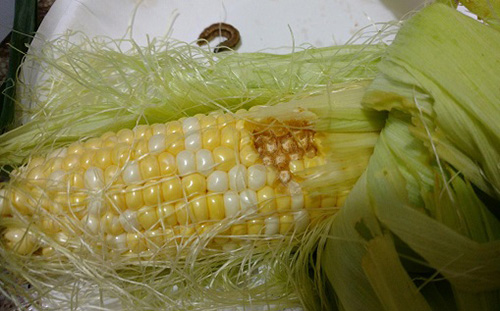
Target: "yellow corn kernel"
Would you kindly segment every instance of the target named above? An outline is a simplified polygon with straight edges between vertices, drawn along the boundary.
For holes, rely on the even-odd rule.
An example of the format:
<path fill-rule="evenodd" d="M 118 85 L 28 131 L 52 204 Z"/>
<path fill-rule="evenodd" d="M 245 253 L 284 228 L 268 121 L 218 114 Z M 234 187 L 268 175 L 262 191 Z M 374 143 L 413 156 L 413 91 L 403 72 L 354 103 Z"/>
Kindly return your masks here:
<path fill-rule="evenodd" d="M 31 186 L 37 186 L 41 187 L 45 186 L 45 185 L 47 181 L 46 180 L 48 176 L 45 171 L 44 167 L 41 165 L 35 167 L 28 172 L 27 177 L 27 183 Z"/>
<path fill-rule="evenodd" d="M 234 123 L 234 117 L 230 114 L 226 113 L 217 116 L 217 123 L 219 127 L 220 128 L 224 127 L 232 123 Z"/>
<path fill-rule="evenodd" d="M 222 128 L 221 133 L 220 144 L 231 149 L 238 149 L 239 145 L 240 137 L 239 133 L 233 125 L 229 125 Z"/>
<path fill-rule="evenodd" d="M 113 213 L 113 212 L 107 211 L 101 218 L 101 227 L 104 232 L 108 234 L 117 235 L 118 235 L 124 232 L 124 230 L 119 220 L 119 216 Z"/>
<path fill-rule="evenodd" d="M 242 164 L 248 167 L 258 162 L 259 162 L 259 155 L 253 146 L 249 145 L 247 145 L 242 148 L 240 152 L 240 160 Z"/>
<path fill-rule="evenodd" d="M 163 244 L 164 246 L 165 240 L 165 232 L 162 230 L 149 230 L 144 233 L 146 243 L 146 247 L 150 249 L 156 249 L 162 247 Z M 173 232 L 171 229 L 170 232 L 171 237 L 173 237 Z"/>
<path fill-rule="evenodd" d="M 304 196 L 304 205 L 306 209 L 316 209 L 321 207 L 321 196 L 319 195 L 313 195 L 305 193 Z"/>
<path fill-rule="evenodd" d="M 103 139 L 102 146 L 106 148 L 113 148 L 118 142 L 118 138 L 115 136 L 110 136 L 105 139 Z"/>
<path fill-rule="evenodd" d="M 68 172 L 67 181 L 68 182 L 70 187 L 74 190 L 81 189 L 83 189 L 85 185 L 84 182 L 83 175 L 84 177 L 84 170 L 82 169 L 78 169 L 75 171 L 73 171 L 69 173 Z"/>
<path fill-rule="evenodd" d="M 189 206 L 191 219 L 193 223 L 197 223 L 201 221 L 205 221 L 209 219 L 209 214 L 208 210 L 206 197 L 203 195 L 204 196 L 200 196 L 196 197 L 189 202 Z"/>
<path fill-rule="evenodd" d="M 111 154 L 112 163 L 117 166 L 122 167 L 131 159 L 132 155 L 131 150 L 131 146 L 130 146 L 125 143 L 119 143 L 114 146 L 112 151 Z"/>
<path fill-rule="evenodd" d="M 200 123 L 200 128 L 202 129 L 213 128 L 217 126 L 217 121 L 215 117 L 210 115 L 207 116 L 203 115 L 205 116 L 201 116 L 199 121 Z"/>
<path fill-rule="evenodd" d="M 94 166 L 98 167 L 104 170 L 105 169 L 112 164 L 111 154 L 112 150 L 111 148 L 101 148 L 97 150 L 94 156 Z"/>
<path fill-rule="evenodd" d="M 48 176 L 49 175 L 53 172 L 61 169 L 63 161 L 63 158 L 59 157 L 56 157 L 48 159 L 44 165 L 45 174 Z"/>
<path fill-rule="evenodd" d="M 182 128 L 182 124 L 181 122 L 176 120 L 177 121 L 171 121 L 166 124 L 167 130 L 166 128 L 167 137 L 171 135 L 172 134 L 178 134 L 182 135 L 183 133 Z"/>
<path fill-rule="evenodd" d="M 183 201 L 180 201 L 175 204 L 175 212 L 178 224 L 183 225 L 190 223 L 190 220 L 188 210 L 189 206 L 187 202 Z"/>
<path fill-rule="evenodd" d="M 321 198 L 320 208 L 331 208 L 336 206 L 337 198 L 336 196 L 332 195 L 322 195 Z"/>
<path fill-rule="evenodd" d="M 115 190 L 108 192 L 107 197 L 107 199 L 111 208 L 111 209 L 117 213 L 126 209 L 127 208 L 126 203 L 125 193 L 120 190 Z"/>
<path fill-rule="evenodd" d="M 240 131 L 244 130 L 245 124 L 245 120 L 240 119 L 236 121 L 235 126 L 236 130 Z M 242 112 L 244 111 L 246 110 L 242 110 Z M 238 114 L 238 112 L 235 113 Z"/>
<path fill-rule="evenodd" d="M 247 235 L 248 233 L 247 228 L 247 224 L 236 224 L 232 226 L 231 225 L 230 235 L 235 236 L 240 236 Z"/>
<path fill-rule="evenodd" d="M 225 211 L 223 195 L 221 194 L 213 194 L 207 196 L 207 203 L 209 215 L 209 219 L 212 220 L 220 220 L 224 219 L 225 215 Z"/>
<path fill-rule="evenodd" d="M 40 223 L 40 228 L 44 233 L 49 234 L 53 234 L 58 232 L 62 229 L 61 228 L 58 221 L 53 218 L 45 216 L 41 218 Z"/>
<path fill-rule="evenodd" d="M 158 161 L 156 157 L 156 156 L 149 155 L 140 160 L 139 164 L 141 175 L 144 180 L 147 180 L 158 177 L 160 174 L 160 169 Z"/>
<path fill-rule="evenodd" d="M 36 250 L 37 247 L 36 242 L 32 234 L 28 233 L 26 229 L 22 228 L 9 228 L 4 231 L 3 235 L 5 242 L 6 248 L 13 250 L 19 254 L 26 255 L 31 253 Z"/>
<path fill-rule="evenodd" d="M 127 246 L 131 252 L 132 252 L 137 254 L 147 249 L 146 248 L 145 240 L 143 237 L 141 233 L 138 233 L 135 232 L 131 233 L 127 233 Z"/>
<path fill-rule="evenodd" d="M 167 128 L 165 124 L 160 123 L 156 123 L 151 126 L 153 136 L 154 135 L 158 135 L 160 134 L 165 135 L 167 132 Z"/>
<path fill-rule="evenodd" d="M 205 149 L 212 151 L 217 147 L 219 147 L 221 143 L 220 138 L 220 133 L 219 129 L 215 127 L 216 128 L 209 128 L 203 129 L 201 133 L 202 139 L 202 148 Z"/>
<path fill-rule="evenodd" d="M 234 149 L 231 149 L 227 147 L 221 146 L 219 146 L 213 150 L 213 154 L 214 162 L 217 164 L 216 169 L 228 172 L 230 169 L 236 165 L 235 153 Z"/>
<path fill-rule="evenodd" d="M 147 140 L 149 140 L 153 134 L 150 126 L 148 125 L 137 125 L 133 130 L 135 139 L 139 139 L 143 138 Z"/>
<path fill-rule="evenodd" d="M 174 231 L 176 239 L 178 243 L 184 244 L 189 241 L 192 240 L 194 233 L 195 235 L 195 230 L 194 226 L 190 225 L 182 225 L 174 227 Z"/>
<path fill-rule="evenodd" d="M 11 192 L 11 202 L 16 210 L 21 214 L 26 215 L 30 214 L 34 210 L 36 206 L 36 202 L 31 198 L 29 192 L 25 189 L 17 189 Z"/>
<path fill-rule="evenodd" d="M 152 228 L 159 224 L 158 222 L 159 218 L 157 212 L 157 208 L 152 206 L 148 206 L 150 207 L 145 207 L 140 209 L 137 214 L 137 218 L 139 223 L 142 227 L 143 228 L 147 230 Z"/>
<path fill-rule="evenodd" d="M 166 205 L 162 205 L 157 207 L 157 213 L 159 220 L 163 223 L 163 227 L 168 226 L 173 226 L 178 224 L 175 208 L 173 204 L 170 204 Z"/>
<path fill-rule="evenodd" d="M 306 157 L 304 157 L 303 162 L 304 162 L 304 166 L 306 169 L 316 167 L 324 164 L 325 162 L 324 158 L 320 156 L 316 156 L 312 158 Z"/>
<path fill-rule="evenodd" d="M 287 188 L 280 185 L 281 186 L 279 186 L 275 188 L 276 198 L 276 208 L 278 212 L 282 212 L 289 211 L 291 208 L 291 197 L 289 192 Z"/>
<path fill-rule="evenodd" d="M 72 142 L 68 147 L 67 152 L 68 156 L 70 154 L 79 154 L 79 155 L 83 153 L 84 149 L 83 145 L 79 142 Z"/>
<path fill-rule="evenodd" d="M 167 147 L 167 151 L 173 155 L 175 156 L 181 151 L 185 149 L 184 142 L 184 138 L 182 134 L 176 133 L 172 133 L 174 134 L 167 134 L 165 137 L 165 146 Z"/>
<path fill-rule="evenodd" d="M 198 195 L 205 194 L 207 185 L 206 184 L 206 178 L 202 175 L 198 173 L 194 173 L 186 176 L 182 178 L 182 185 L 186 195 L 187 196 L 189 197 L 193 195 Z"/>
<path fill-rule="evenodd" d="M 96 151 L 91 149 L 86 149 L 82 154 L 80 158 L 80 166 L 85 169 L 87 169 L 92 166 L 94 166 L 94 157 L 96 153 Z"/>
<path fill-rule="evenodd" d="M 148 206 L 161 204 L 163 201 L 163 196 L 160 187 L 160 183 L 157 181 L 149 181 L 151 182 L 147 182 L 144 186 L 143 192 L 143 196 L 144 204 Z"/>
<path fill-rule="evenodd" d="M 173 155 L 167 152 L 163 152 L 158 155 L 158 162 L 161 176 L 169 176 L 173 175 L 177 173 L 176 159 Z"/>
<path fill-rule="evenodd" d="M 142 190 L 136 186 L 129 186 L 126 188 L 125 195 L 125 199 L 128 209 L 133 210 L 137 210 L 143 206 L 144 204 Z"/>
<path fill-rule="evenodd" d="M 102 147 L 102 139 L 98 137 L 94 137 L 89 139 L 83 143 L 83 147 L 87 149 L 98 149 Z"/>
<path fill-rule="evenodd" d="M 265 186 L 265 187 L 258 191 L 257 194 L 257 198 L 259 206 L 259 213 L 266 214 L 270 214 L 276 211 L 276 206 L 275 193 L 274 189 L 268 186 Z"/>
<path fill-rule="evenodd" d="M 132 130 L 128 129 L 122 129 L 118 131 L 116 135 L 120 143 L 125 143 L 129 145 L 131 145 L 134 141 L 134 133 Z"/>
<path fill-rule="evenodd" d="M 118 166 L 114 165 L 110 165 L 105 169 L 104 174 L 104 178 L 106 185 L 119 185 L 123 184 L 123 180 L 121 174 L 121 170 Z"/>
<path fill-rule="evenodd" d="M 252 219 L 247 222 L 247 226 L 248 234 L 251 235 L 259 235 L 263 233 L 264 231 L 264 221 L 261 219 Z"/>
<path fill-rule="evenodd" d="M 76 154 L 68 154 L 63 160 L 61 165 L 61 169 L 68 171 L 78 168 L 80 165 L 80 155 Z"/>
<path fill-rule="evenodd" d="M 149 147 L 148 140 L 146 140 L 145 138 L 141 138 L 137 140 L 134 146 L 134 159 L 139 159 L 143 156 L 149 153 Z"/>
<path fill-rule="evenodd" d="M 252 134 L 248 131 L 244 129 L 240 132 L 240 142 L 239 146 L 240 150 L 247 146 L 253 146 L 253 138 Z"/>
<path fill-rule="evenodd" d="M 279 217 L 280 224 L 279 225 L 279 230 L 280 234 L 286 234 L 291 231 L 293 227 L 294 219 L 292 214 L 284 214 Z"/>
<path fill-rule="evenodd" d="M 174 202 L 184 197 L 180 179 L 176 177 L 172 178 L 168 179 L 161 183 L 161 189 L 163 197 L 165 202 Z"/>
<path fill-rule="evenodd" d="M 304 170 L 304 162 L 301 160 L 292 160 L 294 161 L 290 161 L 289 165 L 289 169 L 292 174 L 296 174 L 296 173 Z"/>

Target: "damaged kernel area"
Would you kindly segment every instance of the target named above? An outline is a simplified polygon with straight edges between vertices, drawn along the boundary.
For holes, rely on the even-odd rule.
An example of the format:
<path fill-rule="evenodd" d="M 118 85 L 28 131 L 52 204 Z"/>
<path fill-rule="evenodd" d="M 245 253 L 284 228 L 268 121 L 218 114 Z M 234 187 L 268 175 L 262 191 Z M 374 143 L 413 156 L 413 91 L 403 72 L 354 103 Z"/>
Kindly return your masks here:
<path fill-rule="evenodd" d="M 264 124 L 255 125 L 253 130 L 254 146 L 258 152 L 263 164 L 275 168 L 279 173 L 279 179 L 284 184 L 288 183 L 292 178 L 292 172 L 297 170 L 297 163 L 306 157 L 310 159 L 315 158 L 318 154 L 318 148 L 315 139 L 316 132 L 312 129 L 310 122 L 305 120 L 299 120 L 279 121 L 274 118 L 269 118 L 262 123 Z"/>
<path fill-rule="evenodd" d="M 19 254 L 39 254 L 48 256 L 54 253 L 53 242 L 76 249 L 81 245 L 91 245 L 95 250 L 121 254 L 139 254 L 144 257 L 174 254 L 184 247 L 203 240 L 203 247 L 213 250 L 233 249 L 251 241 L 278 239 L 302 232 L 315 222 L 319 209 L 335 206 L 339 198 L 333 195 L 311 195 L 300 184 L 308 177 L 300 172 L 325 163 L 320 151 L 318 135 L 308 120 L 279 120 L 273 117 L 250 119 L 243 112 L 235 114 L 217 113 L 184 118 L 162 124 L 142 125 L 73 143 L 65 148 L 55 150 L 45 157 L 33 157 L 29 163 L 11 175 L 11 182 L 1 190 L 0 204 L 3 221 L 2 237 L 5 245 Z"/>

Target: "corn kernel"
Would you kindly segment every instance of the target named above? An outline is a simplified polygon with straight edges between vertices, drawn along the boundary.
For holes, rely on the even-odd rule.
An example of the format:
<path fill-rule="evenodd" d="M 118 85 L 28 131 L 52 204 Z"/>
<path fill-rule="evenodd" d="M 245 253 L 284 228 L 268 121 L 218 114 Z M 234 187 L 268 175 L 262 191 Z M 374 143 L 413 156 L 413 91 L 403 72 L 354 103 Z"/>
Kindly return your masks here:
<path fill-rule="evenodd" d="M 200 196 L 193 198 L 190 202 L 189 201 L 190 217 L 193 223 L 197 223 L 201 221 L 205 221 L 209 219 L 209 214 L 208 210 L 206 197 L 203 195 L 204 196 Z"/>
<path fill-rule="evenodd" d="M 36 247 L 36 242 L 32 234 L 28 233 L 26 229 L 22 228 L 9 228 L 4 231 L 3 236 L 5 240 L 5 244 L 7 248 L 16 251 L 18 254 L 25 255 L 29 254 L 36 250 L 37 246 Z"/>
<path fill-rule="evenodd" d="M 223 195 L 221 194 L 215 194 L 207 196 L 207 204 L 209 215 L 209 219 L 212 220 L 223 220 L 225 216 L 225 211 Z"/>
<path fill-rule="evenodd" d="M 175 157 L 171 154 L 167 152 L 163 152 L 158 155 L 158 163 L 160 168 L 160 172 L 161 176 L 169 176 L 173 175 L 177 172 L 176 161 Z"/>
<path fill-rule="evenodd" d="M 296 173 L 304 170 L 304 162 L 301 160 L 295 160 L 289 162 L 289 169 L 292 174 L 296 174 Z"/>
<path fill-rule="evenodd" d="M 162 182 L 161 187 L 162 192 L 165 202 L 174 202 L 182 198 L 183 196 L 183 192 L 181 182 L 179 178 L 175 177 L 173 177 Z"/>
<path fill-rule="evenodd" d="M 321 206 L 321 196 L 319 195 L 306 194 L 304 196 L 304 205 L 306 209 L 313 209 L 320 208 Z"/>
<path fill-rule="evenodd" d="M 86 149 L 82 154 L 80 158 L 80 166 L 85 169 L 87 169 L 92 166 L 93 166 L 94 161 L 94 157 L 96 153 L 96 150 Z"/>
<path fill-rule="evenodd" d="M 119 143 L 114 146 L 112 151 L 111 154 L 112 163 L 120 167 L 122 167 L 128 162 L 132 155 L 131 148 L 130 146 L 125 143 Z"/>
<path fill-rule="evenodd" d="M 205 194 L 206 192 L 206 178 L 202 175 L 198 173 L 194 173 L 186 176 L 182 178 L 182 185 L 185 192 L 188 197 L 192 196 L 193 195 L 198 195 Z"/>
<path fill-rule="evenodd" d="M 230 234 L 233 236 L 240 236 L 247 235 L 248 231 L 247 230 L 247 225 L 245 224 L 236 224 L 232 226 L 231 225 L 231 229 Z"/>
<path fill-rule="evenodd" d="M 320 204 L 321 208 L 329 208 L 334 207 L 336 206 L 337 198 L 336 196 L 332 195 L 322 195 L 321 198 L 321 202 Z"/>
<path fill-rule="evenodd" d="M 165 124 L 159 123 L 157 123 L 152 125 L 152 134 L 155 135 L 165 135 L 167 132 L 167 128 Z"/>
<path fill-rule="evenodd" d="M 147 140 L 149 140 L 153 134 L 150 126 L 148 125 L 137 125 L 133 130 L 135 139 L 139 139 L 143 138 Z"/>
<path fill-rule="evenodd" d="M 164 226 L 173 226 L 178 224 L 175 208 L 173 204 L 170 204 L 166 205 L 162 205 L 157 207 L 157 213 L 158 217 Z"/>
<path fill-rule="evenodd" d="M 189 204 L 184 201 L 180 201 L 175 204 L 175 212 L 178 223 L 178 224 L 183 225 L 190 223 L 189 212 L 188 213 Z"/>
<path fill-rule="evenodd" d="M 142 178 L 146 180 L 147 180 L 158 177 L 160 174 L 160 169 L 158 161 L 156 157 L 154 156 L 148 155 L 139 161 L 139 164 Z"/>
<path fill-rule="evenodd" d="M 217 125 L 217 121 L 215 117 L 209 115 L 207 116 L 201 116 L 200 119 L 200 125 L 201 129 L 213 128 Z"/>
<path fill-rule="evenodd" d="M 294 221 L 293 215 L 288 214 L 284 214 L 279 217 L 280 226 L 279 224 L 279 233 L 284 235 L 285 234 L 286 234 L 292 230 Z"/>
<path fill-rule="evenodd" d="M 107 197 L 108 203 L 112 210 L 116 213 L 120 211 L 124 210 L 127 208 L 126 204 L 125 193 L 119 190 L 116 190 L 108 192 Z"/>
<path fill-rule="evenodd" d="M 184 150 L 185 150 L 185 144 L 183 135 L 178 133 L 172 133 L 174 134 L 170 134 L 166 135 L 165 140 L 165 144 L 167 148 L 167 151 L 175 156 L 176 155 L 180 152 Z"/>
<path fill-rule="evenodd" d="M 68 147 L 67 151 L 68 155 L 71 154 L 76 154 L 80 155 L 83 153 L 84 149 L 83 145 L 79 142 L 72 142 Z"/>
<path fill-rule="evenodd" d="M 163 203 L 163 198 L 162 193 L 160 187 L 160 183 L 156 181 L 149 181 L 151 182 L 147 182 L 144 186 L 143 195 L 144 204 L 149 206 L 152 205 L 156 205 L 161 204 L 162 201 Z"/>
<path fill-rule="evenodd" d="M 74 154 L 70 154 L 65 157 L 62 162 L 61 169 L 66 170 L 64 171 L 69 171 L 73 169 L 78 168 L 80 165 L 80 155 L 76 154 L 72 153 Z"/>
<path fill-rule="evenodd" d="M 146 247 L 144 239 L 141 233 L 137 233 L 133 232 L 135 233 L 127 233 L 127 247 L 134 253 L 139 253 L 147 249 L 146 248 Z"/>
<path fill-rule="evenodd" d="M 119 217 L 119 216 L 111 212 L 106 212 L 101 218 L 101 230 L 105 232 L 106 233 L 114 235 L 118 235 L 124 232 L 124 230 L 120 222 Z"/>
<path fill-rule="evenodd" d="M 275 193 L 274 189 L 268 186 L 267 186 L 257 192 L 257 198 L 259 206 L 259 212 L 263 214 L 270 214 L 276 211 L 276 206 Z"/>
<path fill-rule="evenodd" d="M 247 222 L 247 226 L 248 234 L 251 235 L 259 235 L 263 233 L 264 225 L 264 221 L 261 219 L 252 219 Z"/>
<path fill-rule="evenodd" d="M 106 169 L 108 166 L 112 164 L 111 153 L 112 149 L 110 148 L 101 148 L 97 150 L 94 156 L 94 165 L 102 169 Z"/>
<path fill-rule="evenodd" d="M 238 149 L 239 145 L 240 137 L 239 133 L 233 125 L 229 125 L 222 128 L 221 133 L 221 146 L 223 146 L 227 147 L 231 149 Z"/>
<path fill-rule="evenodd" d="M 167 137 L 171 135 L 172 134 L 178 134 L 182 135 L 183 134 L 182 129 L 182 124 L 181 122 L 176 120 L 177 121 L 171 121 L 166 124 Z"/>
<path fill-rule="evenodd" d="M 123 180 L 121 176 L 121 170 L 118 166 L 114 165 L 110 165 L 105 169 L 104 174 L 104 179 L 105 183 L 107 186 L 114 185 L 123 184 Z"/>
<path fill-rule="evenodd" d="M 95 137 L 89 139 L 83 143 L 84 148 L 89 149 L 98 149 L 102 147 L 102 139 L 97 137 Z"/>
<path fill-rule="evenodd" d="M 160 248 L 165 242 L 165 235 L 163 231 L 161 230 L 149 230 L 145 232 L 145 239 L 147 248 L 152 249 Z"/>
<path fill-rule="evenodd" d="M 226 172 L 230 170 L 231 168 L 235 166 L 236 162 L 235 155 L 235 151 L 232 149 L 223 146 L 219 146 L 213 150 L 213 155 L 217 170 L 226 171 Z"/>
<path fill-rule="evenodd" d="M 126 189 L 125 196 L 126 204 L 129 210 L 137 210 L 143 206 L 144 202 L 142 193 L 143 191 L 139 188 L 136 186 L 128 186 Z"/>
<path fill-rule="evenodd" d="M 249 145 L 247 145 L 242 148 L 240 152 L 240 160 L 242 164 L 248 167 L 257 163 L 260 162 L 259 154 L 257 152 L 253 146 Z"/>
<path fill-rule="evenodd" d="M 117 137 L 119 142 L 129 144 L 127 145 L 131 145 L 133 143 L 134 139 L 134 133 L 132 130 L 128 129 L 122 129 L 118 131 L 116 135 Z"/>
<path fill-rule="evenodd" d="M 149 153 L 149 145 L 148 140 L 145 139 L 145 138 L 141 138 L 137 140 L 134 146 L 134 159 L 139 159 Z"/>
<path fill-rule="evenodd" d="M 145 229 L 150 229 L 159 223 L 158 222 L 159 218 L 157 212 L 157 208 L 152 206 L 148 206 L 150 207 L 145 207 L 140 209 L 137 213 L 137 218 L 140 225 Z"/>
<path fill-rule="evenodd" d="M 220 132 L 218 128 L 207 128 L 201 131 L 202 138 L 202 148 L 205 149 L 212 151 L 216 148 L 220 146 Z"/>

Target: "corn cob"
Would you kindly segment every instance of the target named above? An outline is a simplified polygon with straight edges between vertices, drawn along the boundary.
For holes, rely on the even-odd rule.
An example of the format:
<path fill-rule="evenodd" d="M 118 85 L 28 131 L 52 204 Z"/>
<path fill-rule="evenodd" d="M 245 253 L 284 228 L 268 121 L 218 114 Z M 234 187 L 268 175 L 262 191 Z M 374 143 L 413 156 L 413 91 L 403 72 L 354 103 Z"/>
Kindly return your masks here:
<path fill-rule="evenodd" d="M 53 245 L 42 241 L 49 239 L 59 244 L 76 248 L 79 239 L 96 249 L 122 254 L 140 254 L 146 256 L 159 250 L 176 249 L 193 241 L 191 237 L 208 237 L 206 247 L 214 249 L 232 249 L 250 240 L 264 237 L 270 239 L 300 233 L 323 216 L 332 213 L 342 204 L 348 192 L 341 190 L 318 194 L 310 193 L 301 185 L 329 164 L 330 151 L 322 146 L 322 139 L 328 140 L 327 133 L 318 132 L 314 125 L 316 115 L 303 109 L 296 109 L 278 117 L 272 110 L 256 107 L 248 111 L 240 110 L 236 114 L 218 113 L 184 118 L 163 124 L 143 125 L 76 142 L 54 151 L 46 157 L 34 157 L 23 167 L 11 174 L 12 183 L 1 191 L 0 205 L 4 223 L 3 240 L 8 248 L 20 254 L 33 254 L 49 255 L 54 253 Z"/>

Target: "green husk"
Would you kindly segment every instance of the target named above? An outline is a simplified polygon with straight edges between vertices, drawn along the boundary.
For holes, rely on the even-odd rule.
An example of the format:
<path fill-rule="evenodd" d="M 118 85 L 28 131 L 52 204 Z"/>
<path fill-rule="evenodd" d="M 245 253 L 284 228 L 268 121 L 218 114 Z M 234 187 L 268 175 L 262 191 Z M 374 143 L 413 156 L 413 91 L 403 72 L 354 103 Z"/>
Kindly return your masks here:
<path fill-rule="evenodd" d="M 350 193 L 345 205 L 333 219 L 322 261 L 326 274 L 334 289 L 342 310 L 397 310 L 413 308 L 417 310 L 496 310 L 500 302 L 500 222 L 489 209 L 498 209 L 499 183 L 500 109 L 500 92 L 498 74 L 500 67 L 500 33 L 443 5 L 431 5 L 405 23 L 379 66 L 381 72 L 371 85 L 364 99 L 365 107 L 389 112 L 389 116 L 378 140 L 366 171 Z M 489 194 L 491 204 L 487 206 L 478 198 L 485 193 Z M 392 270 L 387 267 L 388 262 L 394 265 Z"/>

